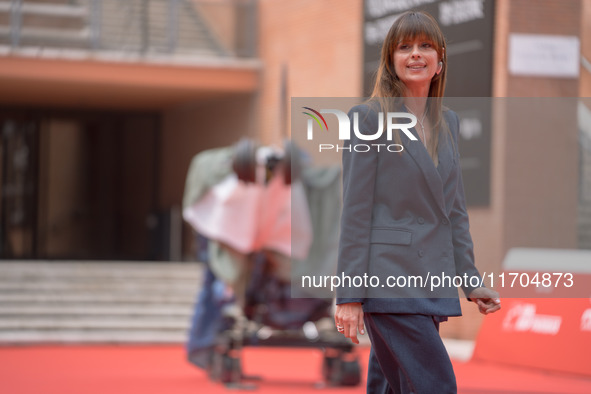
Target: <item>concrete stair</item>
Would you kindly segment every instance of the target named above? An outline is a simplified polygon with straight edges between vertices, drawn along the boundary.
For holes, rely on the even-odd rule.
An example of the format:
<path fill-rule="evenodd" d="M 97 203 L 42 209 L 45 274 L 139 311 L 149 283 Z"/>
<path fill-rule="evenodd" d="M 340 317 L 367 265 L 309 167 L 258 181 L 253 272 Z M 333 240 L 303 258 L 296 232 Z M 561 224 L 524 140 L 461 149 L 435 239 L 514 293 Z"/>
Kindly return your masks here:
<path fill-rule="evenodd" d="M 90 30 L 88 26 L 88 9 L 87 4 L 80 2 L 73 2 L 66 0 L 31 0 L 22 3 L 20 7 L 21 13 L 21 27 L 19 45 L 29 47 L 62 47 L 83 49 L 90 47 Z M 0 44 L 11 44 L 11 11 L 14 6 L 11 1 L 0 1 Z"/>
<path fill-rule="evenodd" d="M 112 50 L 141 51 L 144 44 L 143 39 L 147 41 L 146 53 L 156 54 L 170 54 L 168 25 L 169 21 L 169 3 L 165 1 L 151 1 L 147 3 L 147 18 L 149 22 L 147 37 L 143 37 L 140 16 L 144 5 L 143 0 L 128 0 L 124 2 L 111 0 L 103 2 L 103 11 L 104 15 L 102 23 L 102 50 Z M 186 54 L 212 57 L 228 55 L 227 51 L 217 42 L 202 19 L 189 2 L 179 2 L 178 30 L 176 43 L 175 54 Z"/>
<path fill-rule="evenodd" d="M 100 40 L 98 47 L 94 47 L 91 29 L 91 0 L 29 0 L 21 4 L 21 27 L 18 47 L 51 48 L 132 52 L 142 52 L 148 54 L 172 54 L 205 57 L 230 56 L 229 51 L 221 45 L 197 10 L 190 1 L 179 1 L 176 41 L 171 49 L 169 26 L 170 18 L 169 11 L 170 3 L 166 0 L 151 0 L 147 2 L 143 0 L 104 0 L 100 2 Z M 12 0 L 0 0 L 0 45 L 12 45 L 11 24 Z M 146 31 L 141 23 L 143 7 L 147 7 L 147 16 L 148 25 Z"/>
<path fill-rule="evenodd" d="M 201 281 L 201 269 L 198 263 L 105 262 L 45 262 L 14 261 L 0 263 L 0 344 L 39 343 L 179 343 L 185 342 L 193 310 L 194 301 Z"/>

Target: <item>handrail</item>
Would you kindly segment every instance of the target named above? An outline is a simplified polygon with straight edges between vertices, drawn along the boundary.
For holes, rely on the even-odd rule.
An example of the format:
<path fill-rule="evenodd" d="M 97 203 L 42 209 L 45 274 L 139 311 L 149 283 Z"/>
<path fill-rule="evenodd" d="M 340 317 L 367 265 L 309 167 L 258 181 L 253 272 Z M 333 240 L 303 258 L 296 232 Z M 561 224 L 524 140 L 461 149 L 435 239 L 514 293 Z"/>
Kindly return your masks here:
<path fill-rule="evenodd" d="M 22 23 L 22 0 L 11 0 L 10 12 L 11 44 L 13 48 L 17 47 L 19 45 L 20 37 L 20 31 Z"/>
<path fill-rule="evenodd" d="M 0 1 L 0 13 L 8 13 L 10 22 L 8 27 L 0 26 L 0 33 L 9 30 L 9 43 L 13 50 L 25 47 L 60 48 L 69 49 L 74 48 L 97 52 L 101 51 L 135 53 L 142 55 L 159 54 L 228 57 L 256 57 L 256 10 L 257 0 L 240 0 L 215 2 L 203 0 L 73 0 L 70 5 L 59 4 L 28 4 L 22 0 Z M 35 21 L 50 20 L 49 26 L 27 25 L 26 15 L 35 15 Z"/>

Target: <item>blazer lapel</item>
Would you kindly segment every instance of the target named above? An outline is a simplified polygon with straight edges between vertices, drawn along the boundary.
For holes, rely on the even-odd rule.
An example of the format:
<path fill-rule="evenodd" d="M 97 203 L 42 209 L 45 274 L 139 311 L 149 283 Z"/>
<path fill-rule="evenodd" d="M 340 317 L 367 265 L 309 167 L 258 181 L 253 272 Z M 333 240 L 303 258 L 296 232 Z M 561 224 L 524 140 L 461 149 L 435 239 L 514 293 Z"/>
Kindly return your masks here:
<path fill-rule="evenodd" d="M 446 176 L 449 171 L 449 164 L 447 158 L 439 158 L 440 163 L 439 166 L 444 165 L 444 167 L 439 170 L 436 168 L 429 154 L 418 136 L 415 128 L 411 129 L 413 134 L 418 140 L 413 141 L 401 135 L 405 152 L 409 154 L 415 162 L 421 171 L 426 181 L 429 188 L 442 212 L 446 213 L 444 197 L 442 177 L 440 177 L 440 172 Z M 441 146 L 441 142 L 440 140 L 439 146 Z"/>
<path fill-rule="evenodd" d="M 452 169 L 454 162 L 454 157 L 453 155 L 454 149 L 448 135 L 447 135 L 442 132 L 439 137 L 438 146 L 438 160 L 439 162 L 437 168 L 440 178 L 444 185 Z"/>

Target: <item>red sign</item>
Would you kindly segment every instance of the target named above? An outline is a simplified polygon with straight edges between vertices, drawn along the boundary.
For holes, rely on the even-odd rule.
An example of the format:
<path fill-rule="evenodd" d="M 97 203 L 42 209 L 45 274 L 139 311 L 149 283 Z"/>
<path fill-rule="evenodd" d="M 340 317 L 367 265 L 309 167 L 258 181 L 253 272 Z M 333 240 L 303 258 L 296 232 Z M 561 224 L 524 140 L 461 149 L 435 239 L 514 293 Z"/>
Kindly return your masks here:
<path fill-rule="evenodd" d="M 532 298 L 516 299 L 502 299 L 502 310 L 486 317 L 478 335 L 473 359 L 573 373 L 591 376 L 591 299 L 587 298 L 566 299 Z"/>

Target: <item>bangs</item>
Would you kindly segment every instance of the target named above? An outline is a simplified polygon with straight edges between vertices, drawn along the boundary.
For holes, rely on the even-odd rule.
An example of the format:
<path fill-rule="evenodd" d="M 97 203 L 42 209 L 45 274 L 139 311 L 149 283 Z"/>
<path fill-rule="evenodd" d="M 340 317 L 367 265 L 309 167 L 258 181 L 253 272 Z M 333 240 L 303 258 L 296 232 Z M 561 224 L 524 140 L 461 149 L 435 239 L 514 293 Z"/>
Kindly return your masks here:
<path fill-rule="evenodd" d="M 441 51 L 444 45 L 444 38 L 436 22 L 426 14 L 412 12 L 401 16 L 395 23 L 393 35 L 392 45 L 396 45 L 401 42 L 406 41 L 411 41 L 415 39 L 430 41 L 439 53 Z"/>

